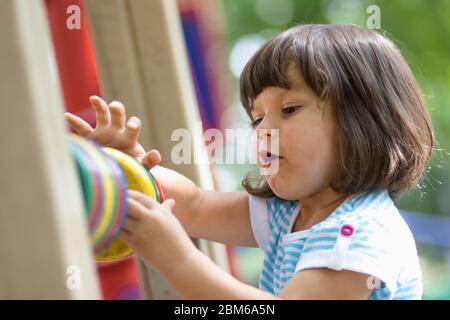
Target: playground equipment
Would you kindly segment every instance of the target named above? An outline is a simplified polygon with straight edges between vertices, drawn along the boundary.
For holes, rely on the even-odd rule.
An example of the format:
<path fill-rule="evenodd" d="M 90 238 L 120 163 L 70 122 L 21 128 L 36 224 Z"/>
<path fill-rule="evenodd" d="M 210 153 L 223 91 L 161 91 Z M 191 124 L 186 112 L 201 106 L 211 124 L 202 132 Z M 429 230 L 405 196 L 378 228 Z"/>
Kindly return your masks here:
<path fill-rule="evenodd" d="M 100 0 L 52 1 L 58 6 L 53 19 L 47 19 L 44 1 L 15 0 L 0 2 L 0 38 L 3 44 L 0 53 L 0 94 L 2 101 L 0 112 L 0 144 L 2 148 L 0 184 L 0 256 L 0 298 L 5 299 L 95 299 L 108 298 L 104 291 L 116 292 L 115 287 L 139 289 L 144 299 L 159 299 L 178 298 L 177 294 L 158 272 L 132 255 L 112 261 L 94 261 L 92 253 L 100 253 L 114 235 L 114 230 L 99 239 L 99 247 L 93 246 L 86 213 L 89 203 L 80 189 L 80 179 L 68 146 L 63 114 L 65 104 L 63 98 L 69 88 L 76 91 L 77 95 L 84 91 L 73 87 L 87 82 L 83 79 L 61 86 L 62 79 L 74 79 L 74 73 L 88 75 L 87 59 L 74 66 L 75 60 L 55 59 L 55 52 L 75 41 L 80 32 L 90 30 L 94 47 L 101 95 L 107 101 L 118 100 L 126 104 L 128 113 L 138 116 L 143 122 L 141 145 L 159 149 L 163 159 L 170 159 L 171 150 L 170 137 L 175 128 L 186 128 L 193 132 L 193 125 L 199 116 L 184 46 L 177 7 L 175 0 L 126 0 L 120 1 Z M 215 189 L 209 167 L 183 165 L 175 167 L 170 162 L 162 164 L 181 173 L 203 188 Z M 81 19 L 81 30 L 67 30 L 65 23 L 67 5 L 78 4 L 81 9 L 84 2 L 91 24 L 88 30 L 84 14 Z M 214 261 L 226 270 L 228 263 L 222 245 L 194 239 L 195 244 Z M 195 151 L 201 158 L 205 156 L 200 135 L 194 138 Z M 77 274 L 81 275 L 75 289 L 67 285 L 68 280 Z M 111 281 L 118 279 L 118 275 L 127 275 L 117 285 Z M 92 115 L 86 116 L 82 109 L 80 115 L 91 123 Z M 98 183 L 98 175 L 90 176 L 92 183 Z M 120 181 L 117 174 L 107 181 Z M 50 30 L 60 32 L 60 36 L 51 35 Z M 88 94 L 100 94 L 89 87 Z M 69 69 L 67 77 L 60 76 Z M 117 298 L 131 298 L 120 294 Z M 111 222 L 120 224 L 120 218 Z M 89 101 L 83 96 L 79 101 Z M 129 285 L 132 278 L 136 285 Z M 64 44 L 57 40 L 66 39 Z"/>

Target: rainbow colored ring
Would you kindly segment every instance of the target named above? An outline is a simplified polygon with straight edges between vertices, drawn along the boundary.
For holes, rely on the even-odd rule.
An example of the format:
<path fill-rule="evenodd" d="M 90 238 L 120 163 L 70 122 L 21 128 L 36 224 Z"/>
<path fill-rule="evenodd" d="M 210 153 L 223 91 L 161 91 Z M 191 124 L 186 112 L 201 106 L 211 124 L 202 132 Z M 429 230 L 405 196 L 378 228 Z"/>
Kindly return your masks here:
<path fill-rule="evenodd" d="M 149 171 L 135 159 L 127 154 L 111 148 L 102 148 L 96 143 L 70 133 L 69 138 L 69 151 L 74 159 L 80 180 L 91 243 L 98 263 L 108 263 L 126 258 L 134 252 L 127 245 L 117 238 L 125 222 L 128 208 L 126 198 L 127 189 L 137 190 L 160 202 L 165 200 L 160 186 Z"/>
<path fill-rule="evenodd" d="M 84 149 L 81 145 L 78 145 L 79 151 L 84 159 L 84 164 L 91 168 L 90 172 L 93 179 L 94 188 L 93 189 L 94 194 L 93 198 L 95 199 L 92 209 L 89 213 L 88 223 L 90 234 L 93 234 L 94 231 L 98 226 L 101 220 L 104 207 L 104 189 L 103 180 L 96 165 L 88 151 Z M 95 246 L 95 242 L 91 236 L 93 246 Z"/>
<path fill-rule="evenodd" d="M 135 159 L 127 154 L 112 148 L 104 147 L 103 150 L 106 154 L 110 155 L 118 164 L 121 168 L 129 189 L 139 191 L 151 197 L 159 202 L 159 195 L 155 184 L 151 176 L 143 166 Z M 119 239 L 116 238 L 108 248 L 96 255 L 96 261 L 111 261 L 124 258 L 133 253 L 133 251 L 124 243 Z"/>
<path fill-rule="evenodd" d="M 109 232 L 115 215 L 114 209 L 116 205 L 117 198 L 115 192 L 115 182 L 109 171 L 108 165 L 104 159 L 101 149 L 97 147 L 94 143 L 87 140 L 80 139 L 79 144 L 91 155 L 93 162 L 98 166 L 98 171 L 102 179 L 103 183 L 104 198 L 103 201 L 104 207 L 100 217 L 99 225 L 94 229 L 93 240 L 95 247 L 95 251 L 99 253 L 101 244 L 104 243 L 104 239 L 107 238 Z"/>
<path fill-rule="evenodd" d="M 115 180 L 116 189 L 117 193 L 117 205 L 115 217 L 112 223 L 108 236 L 104 239 L 103 243 L 99 247 L 99 252 L 101 252 L 109 247 L 113 241 L 119 234 L 125 220 L 128 208 L 126 198 L 127 183 L 119 166 L 116 161 L 112 159 L 109 155 L 104 153 L 103 155 L 105 159 L 108 163 L 110 167 L 111 173 Z"/>
<path fill-rule="evenodd" d="M 96 168 L 94 171 L 99 178 L 100 183 L 99 188 L 99 193 L 104 195 L 100 200 L 100 207 L 98 211 L 94 212 L 96 224 L 94 225 L 90 225 L 89 229 L 92 230 L 91 237 L 91 243 L 93 244 L 95 252 L 99 252 L 100 246 L 109 233 L 113 219 L 115 214 L 114 209 L 116 206 L 115 182 L 109 171 L 109 169 L 101 151 L 94 143 L 76 136 L 71 136 L 72 140 L 79 145 L 80 149 L 84 150 L 85 154 L 92 161 L 86 161 Z"/>
<path fill-rule="evenodd" d="M 75 147 L 73 148 L 74 152 L 73 156 L 77 162 L 77 159 L 81 164 L 87 168 L 92 179 L 92 189 L 83 190 L 83 196 L 87 193 L 92 191 L 92 198 L 93 200 L 91 209 L 87 212 L 88 216 L 88 224 L 89 232 L 91 236 L 91 243 L 95 248 L 95 242 L 92 236 L 93 232 L 97 227 L 100 221 L 102 215 L 104 204 L 104 193 L 103 182 L 96 165 L 89 154 L 79 143 L 80 138 L 72 134 L 69 138 L 69 143 Z"/>

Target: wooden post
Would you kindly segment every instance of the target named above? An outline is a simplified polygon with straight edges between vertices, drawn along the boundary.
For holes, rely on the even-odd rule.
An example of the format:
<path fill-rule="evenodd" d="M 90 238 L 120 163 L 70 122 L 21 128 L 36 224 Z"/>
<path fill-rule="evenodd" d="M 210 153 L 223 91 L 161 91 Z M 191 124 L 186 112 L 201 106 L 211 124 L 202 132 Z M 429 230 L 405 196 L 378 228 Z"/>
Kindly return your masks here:
<path fill-rule="evenodd" d="M 0 95 L 2 99 L 0 111 L 0 144 L 2 149 L 0 159 L 0 299 L 7 299 L 99 299 L 100 294 L 83 214 L 82 199 L 75 167 L 69 155 L 63 116 L 63 108 L 58 77 L 42 1 L 15 0 L 0 2 Z"/>

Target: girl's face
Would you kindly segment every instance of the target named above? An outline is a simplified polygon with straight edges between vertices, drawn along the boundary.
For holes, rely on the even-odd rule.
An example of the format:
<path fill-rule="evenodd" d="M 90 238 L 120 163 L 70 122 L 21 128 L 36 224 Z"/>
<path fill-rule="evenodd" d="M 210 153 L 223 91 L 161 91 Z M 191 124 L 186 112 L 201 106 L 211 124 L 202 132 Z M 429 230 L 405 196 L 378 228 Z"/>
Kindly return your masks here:
<path fill-rule="evenodd" d="M 267 87 L 254 99 L 252 113 L 258 139 L 258 149 L 263 154 L 257 156 L 259 168 L 263 168 L 269 164 L 279 168 L 272 174 L 265 176 L 268 183 L 272 190 L 278 197 L 289 200 L 297 200 L 315 195 L 329 187 L 331 182 L 337 175 L 339 166 L 338 148 L 335 117 L 331 106 L 320 100 L 310 87 L 308 87 L 301 76 L 291 68 L 288 75 L 292 88 L 288 90 L 280 87 Z M 269 144 L 267 151 L 270 151 L 271 139 L 277 139 L 270 129 L 278 129 L 279 137 L 279 150 L 277 155 L 275 151 L 268 157 L 264 156 L 266 150 L 263 146 Z M 269 133 L 273 135 L 268 138 Z"/>

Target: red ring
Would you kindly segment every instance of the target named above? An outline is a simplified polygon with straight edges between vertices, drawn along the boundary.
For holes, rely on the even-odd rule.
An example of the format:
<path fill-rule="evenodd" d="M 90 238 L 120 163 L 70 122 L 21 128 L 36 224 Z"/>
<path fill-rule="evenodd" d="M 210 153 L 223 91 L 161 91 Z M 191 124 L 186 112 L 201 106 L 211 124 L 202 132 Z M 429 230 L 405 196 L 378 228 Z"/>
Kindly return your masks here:
<path fill-rule="evenodd" d="M 160 203 L 163 203 L 165 200 L 165 198 L 161 187 L 159 183 L 158 182 L 151 173 L 152 172 L 148 171 L 152 177 L 155 184 L 157 188 L 158 194 L 159 192 Z"/>

